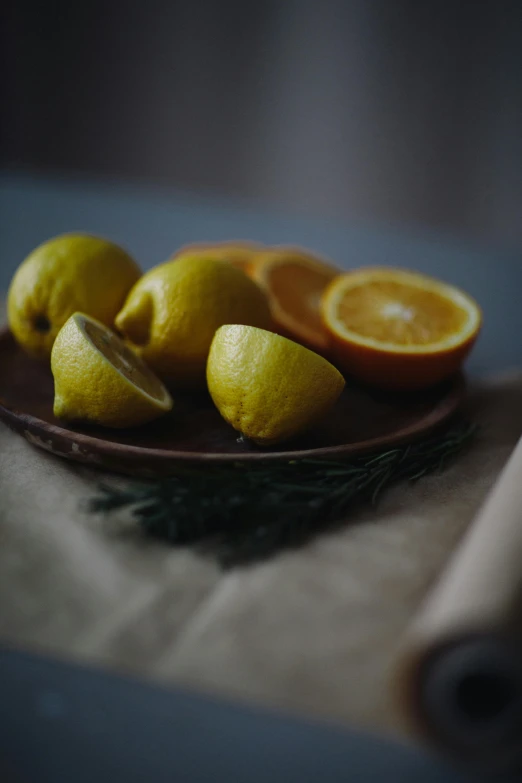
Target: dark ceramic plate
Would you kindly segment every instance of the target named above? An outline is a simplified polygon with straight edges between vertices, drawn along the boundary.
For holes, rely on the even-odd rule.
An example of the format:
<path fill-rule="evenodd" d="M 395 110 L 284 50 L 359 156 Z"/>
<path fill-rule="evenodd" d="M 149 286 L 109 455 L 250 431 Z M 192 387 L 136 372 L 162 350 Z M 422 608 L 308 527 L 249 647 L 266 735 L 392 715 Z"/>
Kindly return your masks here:
<path fill-rule="evenodd" d="M 316 426 L 298 439 L 267 450 L 256 448 L 238 439 L 238 435 L 221 417 L 207 394 L 189 397 L 176 394 L 174 411 L 153 423 L 139 428 L 124 430 L 65 426 L 53 416 L 53 379 L 48 365 L 26 357 L 7 330 L 0 331 L 0 419 L 34 445 L 62 457 L 118 472 L 144 476 L 174 474 L 179 463 L 210 463 L 289 460 L 303 458 L 320 458 L 339 459 L 412 441 L 432 431 L 455 412 L 464 397 L 464 381 L 459 376 L 442 387 L 417 395 L 392 395 L 368 391 L 350 383 L 333 410 Z"/>

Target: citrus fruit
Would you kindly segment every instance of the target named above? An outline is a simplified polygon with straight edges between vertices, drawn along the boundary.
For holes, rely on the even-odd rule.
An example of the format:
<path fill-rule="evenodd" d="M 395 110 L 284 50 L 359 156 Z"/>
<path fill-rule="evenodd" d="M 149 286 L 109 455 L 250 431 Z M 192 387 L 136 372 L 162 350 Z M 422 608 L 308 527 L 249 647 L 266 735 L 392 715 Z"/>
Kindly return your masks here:
<path fill-rule="evenodd" d="M 321 320 L 320 309 L 321 295 L 329 283 L 340 274 L 338 269 L 301 250 L 292 248 L 274 248 L 258 255 L 248 274 L 267 292 L 275 326 L 280 333 L 298 341 L 319 352 L 325 352 L 328 347 L 328 337 Z"/>
<path fill-rule="evenodd" d="M 108 326 L 112 326 L 128 292 L 141 275 L 138 265 L 120 246 L 101 238 L 82 234 L 65 234 L 49 240 L 32 251 L 15 273 L 9 289 L 7 303 L 10 329 L 18 342 L 31 355 L 42 358 L 49 357 L 55 337 L 70 315 L 78 311 L 85 312 Z"/>
<path fill-rule="evenodd" d="M 204 386 L 206 363 L 211 342 L 217 329 L 225 323 L 241 323 L 270 328 L 271 318 L 266 297 L 259 287 L 244 274 L 229 263 L 197 255 L 183 257 L 156 267 L 141 278 L 131 291 L 123 308 L 116 318 L 117 327 L 129 343 L 160 377 L 170 383 L 182 386 Z"/>
<path fill-rule="evenodd" d="M 178 259 L 188 255 L 192 256 L 201 254 L 208 258 L 226 261 L 248 274 L 250 271 L 255 257 L 263 250 L 264 246 L 258 243 L 243 241 L 228 241 L 230 242 L 206 243 L 195 243 L 184 246 L 176 252 L 173 258 Z"/>
<path fill-rule="evenodd" d="M 322 311 L 324 323 L 331 336 L 333 352 L 341 367 L 363 381 L 385 388 L 400 390 L 416 390 L 438 383 L 457 371 L 471 349 L 480 329 L 482 317 L 479 307 L 471 297 L 453 286 L 420 274 L 392 268 L 371 268 L 356 271 L 343 275 L 332 282 L 323 296 Z"/>
<path fill-rule="evenodd" d="M 168 392 L 160 381 L 145 364 L 110 330 L 100 322 L 83 314 L 77 313 L 70 317 L 58 334 L 52 350 L 51 363 L 55 384 L 54 415 L 58 418 L 71 421 L 86 421 L 116 428 L 136 426 L 153 420 L 171 409 L 173 402 Z"/>
<path fill-rule="evenodd" d="M 225 325 L 216 332 L 209 354 L 207 368 L 208 389 L 214 402 L 224 419 L 245 436 L 260 445 L 269 445 L 283 441 L 306 429 L 323 416 L 339 397 L 345 385 L 344 379 L 337 369 L 321 356 L 282 336 L 253 327 L 240 325 Z"/>

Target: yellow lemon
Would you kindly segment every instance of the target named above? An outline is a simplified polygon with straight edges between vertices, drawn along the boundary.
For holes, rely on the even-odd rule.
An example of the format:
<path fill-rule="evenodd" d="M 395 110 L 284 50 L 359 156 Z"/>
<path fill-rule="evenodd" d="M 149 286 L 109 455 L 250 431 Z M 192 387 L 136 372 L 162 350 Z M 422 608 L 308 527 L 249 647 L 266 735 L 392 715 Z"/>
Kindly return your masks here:
<path fill-rule="evenodd" d="M 116 428 L 136 426 L 153 420 L 171 409 L 173 401 L 165 387 L 140 358 L 135 355 L 118 337 L 100 322 L 79 312 L 70 317 L 57 336 L 51 353 L 51 366 L 55 383 L 54 413 L 56 417 L 70 421 L 86 421 Z"/>
<path fill-rule="evenodd" d="M 197 255 L 183 257 L 158 266 L 143 276 L 131 291 L 123 308 L 116 318 L 117 328 L 132 347 L 163 380 L 182 386 L 204 385 L 206 363 L 211 342 L 217 329 L 225 323 L 239 323 L 270 328 L 271 320 L 267 299 L 260 288 L 243 273 L 227 262 Z"/>
<path fill-rule="evenodd" d="M 238 325 L 225 325 L 217 331 L 210 350 L 207 367 L 207 382 L 212 399 L 225 420 L 247 437 L 261 445 L 269 445 L 283 441 L 301 432 L 323 416 L 335 402 L 343 390 L 345 382 L 338 370 L 325 359 L 312 351 L 284 337 L 256 328 Z"/>
<path fill-rule="evenodd" d="M 82 234 L 66 234 L 54 238 L 44 243 L 31 252 L 15 273 L 8 292 L 8 318 L 10 327 L 16 339 L 28 353 L 37 357 L 44 358 L 49 356 L 56 336 L 63 325 L 74 312 L 84 312 L 109 326 L 113 326 L 115 317 L 121 308 L 128 292 L 141 275 L 138 265 L 122 248 L 104 239 Z"/>

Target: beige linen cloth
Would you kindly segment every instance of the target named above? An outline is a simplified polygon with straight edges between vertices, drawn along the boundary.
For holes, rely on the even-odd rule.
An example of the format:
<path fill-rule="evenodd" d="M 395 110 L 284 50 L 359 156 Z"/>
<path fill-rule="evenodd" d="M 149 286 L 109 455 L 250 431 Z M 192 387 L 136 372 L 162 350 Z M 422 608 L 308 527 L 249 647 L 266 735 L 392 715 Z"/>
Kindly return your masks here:
<path fill-rule="evenodd" d="M 443 473 L 426 477 L 414 485 L 396 485 L 384 494 L 377 508 L 361 509 L 340 532 L 322 534 L 303 549 L 282 554 L 261 564 L 222 573 L 214 562 L 188 551 L 120 534 L 130 521 L 125 511 L 110 519 L 84 512 L 81 504 L 95 493 L 99 475 L 36 449 L 0 424 L 0 640 L 52 654 L 259 703 L 383 730 L 396 725 L 396 710 L 387 685 L 404 630 L 505 463 L 522 429 L 522 373 L 513 372 L 481 384 L 471 391 L 471 405 L 482 429 L 473 446 Z"/>

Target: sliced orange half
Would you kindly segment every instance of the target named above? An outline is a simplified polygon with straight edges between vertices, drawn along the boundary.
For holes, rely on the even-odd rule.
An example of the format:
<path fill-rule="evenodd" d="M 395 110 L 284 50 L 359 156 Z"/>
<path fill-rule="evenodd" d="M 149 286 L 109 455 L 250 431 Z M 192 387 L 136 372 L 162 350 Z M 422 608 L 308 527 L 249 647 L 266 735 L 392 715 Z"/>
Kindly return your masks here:
<path fill-rule="evenodd" d="M 424 388 L 440 382 L 458 370 L 471 349 L 479 333 L 482 320 L 480 308 L 470 296 L 453 286 L 424 275 L 392 268 L 371 268 L 353 271 L 334 280 L 324 293 L 321 306 L 323 321 L 331 337 L 333 352 L 340 366 L 357 378 L 380 387 L 399 390 L 412 390 Z"/>
<path fill-rule="evenodd" d="M 237 240 L 239 241 L 228 241 L 215 243 L 209 242 L 192 243 L 184 246 L 175 253 L 172 258 L 178 259 L 183 256 L 190 255 L 197 253 L 204 253 L 205 256 L 216 260 L 223 260 L 227 261 L 247 274 L 249 274 L 254 258 L 262 251 L 264 250 L 265 246 L 259 243 Z"/>
<path fill-rule="evenodd" d="M 280 247 L 271 249 L 257 255 L 249 274 L 267 293 L 276 329 L 282 334 L 303 344 L 320 353 L 325 353 L 328 348 L 329 338 L 321 319 L 320 306 L 322 294 L 331 281 L 340 274 L 339 270 L 305 251 L 295 248 Z"/>

